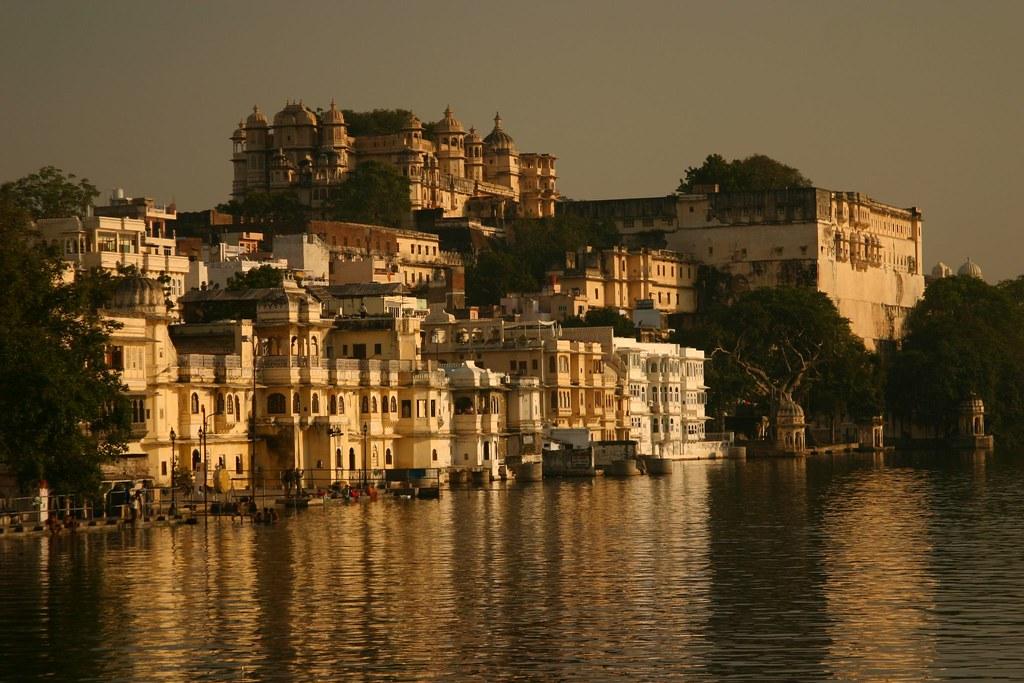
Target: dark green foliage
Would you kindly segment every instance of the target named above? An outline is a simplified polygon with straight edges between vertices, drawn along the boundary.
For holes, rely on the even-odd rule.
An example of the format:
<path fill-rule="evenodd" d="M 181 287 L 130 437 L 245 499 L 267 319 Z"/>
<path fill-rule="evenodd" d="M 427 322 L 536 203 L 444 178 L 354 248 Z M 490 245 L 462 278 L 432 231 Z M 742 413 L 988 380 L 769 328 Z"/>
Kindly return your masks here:
<path fill-rule="evenodd" d="M 756 154 L 743 159 L 736 159 L 729 161 L 719 154 L 710 154 L 700 167 L 688 167 L 685 172 L 685 178 L 680 180 L 677 192 L 691 192 L 695 185 L 703 185 L 718 184 L 721 192 L 740 191 L 758 191 L 812 186 L 812 181 L 806 177 L 798 170 L 775 160 L 765 155 Z"/>
<path fill-rule="evenodd" d="M 217 210 L 231 215 L 243 223 L 267 227 L 276 232 L 297 232 L 303 229 L 308 216 L 308 211 L 294 191 L 281 191 L 279 192 L 256 192 L 248 194 L 241 200 L 233 200 L 217 206 Z"/>
<path fill-rule="evenodd" d="M 257 268 L 233 275 L 229 278 L 226 289 L 233 291 L 249 289 L 270 288 L 280 287 L 283 283 L 284 271 L 269 265 L 263 265 Z"/>
<path fill-rule="evenodd" d="M 403 109 L 377 109 L 367 112 L 359 112 L 346 109 L 342 109 L 348 136 L 385 135 L 399 133 L 406 125 L 412 115 L 411 111 Z"/>
<path fill-rule="evenodd" d="M 510 292 L 537 292 L 544 282 L 546 273 L 550 268 L 564 265 L 566 252 L 574 251 L 588 244 L 598 250 L 618 243 L 618 235 L 613 224 L 593 221 L 568 214 L 563 214 L 553 218 L 517 220 L 506 229 L 506 239 L 492 241 L 490 249 L 481 252 L 466 265 L 467 298 L 472 305 L 498 304 L 501 297 Z"/>
<path fill-rule="evenodd" d="M 769 411 L 783 398 L 792 398 L 809 410 L 809 415 L 866 417 L 881 412 L 881 383 L 876 361 L 850 329 L 848 320 L 840 316 L 833 303 L 822 293 L 810 289 L 786 287 L 753 290 L 736 294 L 717 281 L 709 290 L 731 292 L 726 296 L 714 295 L 700 323 L 694 328 L 676 332 L 675 342 L 707 350 L 712 360 L 707 369 L 707 384 L 714 388 L 709 397 L 709 410 L 713 416 L 733 412 L 739 403 L 757 404 Z"/>
<path fill-rule="evenodd" d="M 598 308 L 587 311 L 583 317 L 573 316 L 567 318 L 561 323 L 565 327 L 613 327 L 615 337 L 634 337 L 637 331 L 631 319 L 621 314 L 615 308 Z"/>
<path fill-rule="evenodd" d="M 912 418 L 921 424 L 934 425 L 950 434 L 955 431 L 958 405 L 972 391 L 985 402 L 987 427 L 1004 443 L 1017 444 L 1024 442 L 1024 284 L 1020 279 L 993 286 L 973 277 L 958 276 L 938 280 L 929 285 L 924 296 L 906 319 L 904 341 L 889 370 L 887 394 L 890 408 L 896 415 Z"/>
<path fill-rule="evenodd" d="M 398 227 L 408 220 L 411 210 L 408 179 L 393 168 L 371 161 L 359 164 L 334 192 L 326 212 L 329 219 Z"/>
<path fill-rule="evenodd" d="M 0 195 L 14 206 L 27 214 L 34 220 L 44 218 L 59 218 L 86 215 L 88 208 L 100 193 L 86 178 L 76 179 L 75 174 L 66 174 L 61 170 L 52 166 L 45 166 L 37 172 L 16 180 L 0 185 Z"/>
<path fill-rule="evenodd" d="M 42 243 L 31 227 L 27 215 L 9 195 L 0 197 L 0 282 L 0 366 L 0 461 L 10 468 L 23 488 L 45 478 L 59 492 L 95 492 L 100 480 L 100 465 L 124 451 L 130 427 L 130 412 L 126 397 L 122 394 L 119 375 L 106 364 L 105 351 L 113 324 L 101 318 L 97 309 L 109 298 L 117 279 L 102 273 L 83 274 L 72 284 L 61 284 L 62 265 L 56 248 Z"/>

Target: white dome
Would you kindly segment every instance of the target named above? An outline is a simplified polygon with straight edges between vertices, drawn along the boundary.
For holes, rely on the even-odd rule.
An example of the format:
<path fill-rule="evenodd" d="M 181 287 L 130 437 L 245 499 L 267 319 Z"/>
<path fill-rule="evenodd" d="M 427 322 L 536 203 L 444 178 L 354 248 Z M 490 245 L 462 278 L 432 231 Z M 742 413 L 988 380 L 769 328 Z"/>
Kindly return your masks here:
<path fill-rule="evenodd" d="M 939 261 L 932 269 L 931 273 L 934 278 L 944 278 L 952 275 L 952 269 L 946 263 Z"/>
<path fill-rule="evenodd" d="M 966 262 L 958 269 L 957 274 L 963 276 L 968 276 L 983 279 L 982 269 L 968 257 Z"/>

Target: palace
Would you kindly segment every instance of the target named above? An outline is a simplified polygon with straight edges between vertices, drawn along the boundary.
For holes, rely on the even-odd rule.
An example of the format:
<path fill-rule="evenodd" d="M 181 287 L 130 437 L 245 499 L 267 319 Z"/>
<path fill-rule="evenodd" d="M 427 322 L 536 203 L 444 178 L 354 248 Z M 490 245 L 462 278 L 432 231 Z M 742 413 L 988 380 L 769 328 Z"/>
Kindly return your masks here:
<path fill-rule="evenodd" d="M 504 130 L 500 115 L 495 116 L 493 130 L 483 139 L 472 126 L 467 131 L 448 107 L 439 121 L 426 126 L 413 114 L 399 130 L 387 134 L 349 136 L 343 112 L 332 101 L 329 109 L 312 111 L 300 101 L 289 103 L 269 121 L 257 106 L 232 134 L 234 177 L 231 197 L 240 199 L 250 192 L 294 191 L 303 203 L 315 210 L 327 206 L 331 193 L 361 163 L 373 161 L 392 167 L 409 179 L 412 210 L 438 210 L 446 217 L 501 218 L 519 216 L 536 218 L 554 215 L 557 194 L 555 160 L 552 154 L 520 152 L 512 137 Z"/>

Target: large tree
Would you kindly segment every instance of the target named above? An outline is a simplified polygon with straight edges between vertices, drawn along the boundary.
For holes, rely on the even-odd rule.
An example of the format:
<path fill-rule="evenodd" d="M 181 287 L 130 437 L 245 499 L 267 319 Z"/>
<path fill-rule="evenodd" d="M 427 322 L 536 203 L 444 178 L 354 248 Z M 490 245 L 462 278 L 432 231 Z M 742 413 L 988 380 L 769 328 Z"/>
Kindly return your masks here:
<path fill-rule="evenodd" d="M 407 125 L 412 115 L 411 111 L 403 109 L 376 109 L 366 112 L 343 109 L 342 112 L 344 116 L 348 135 L 352 136 L 385 135 L 398 133 Z"/>
<path fill-rule="evenodd" d="M 409 180 L 391 167 L 369 160 L 358 165 L 332 193 L 326 212 L 330 219 L 397 227 L 407 221 L 411 211 Z"/>
<path fill-rule="evenodd" d="M 9 181 L 0 186 L 0 194 L 8 204 L 23 211 L 34 220 L 44 218 L 60 218 L 86 215 L 88 208 L 99 194 L 98 189 L 85 178 L 78 178 L 74 173 L 66 173 L 52 166 L 47 166 L 34 173 L 14 181 Z"/>
<path fill-rule="evenodd" d="M 829 418 L 837 414 L 857 417 L 877 413 L 880 408 L 880 388 L 874 360 L 829 299 L 822 293 L 804 288 L 781 287 L 757 289 L 739 294 L 734 300 L 716 303 L 706 311 L 699 326 L 677 332 L 676 341 L 705 349 L 713 360 L 708 372 L 709 386 L 713 387 L 712 412 L 732 412 L 739 403 L 755 403 L 769 410 L 774 428 L 775 412 L 780 404 L 790 400 L 819 409 Z M 809 401 L 817 384 L 839 393 L 832 402 Z"/>
<path fill-rule="evenodd" d="M 546 272 L 553 267 L 564 266 L 566 252 L 589 245 L 599 250 L 617 243 L 618 235 L 612 223 L 593 221 L 565 213 L 552 218 L 517 220 L 507 227 L 505 239 L 491 241 L 488 249 L 481 252 L 467 262 L 467 295 L 473 305 L 497 304 L 502 296 L 510 292 L 534 292 L 539 290 L 544 282 Z"/>
<path fill-rule="evenodd" d="M 279 287 L 283 284 L 284 271 L 267 264 L 233 275 L 229 279 L 225 289 L 235 291 L 249 289 L 272 288 Z"/>
<path fill-rule="evenodd" d="M 618 337 L 633 337 L 636 333 L 635 325 L 630 318 L 621 314 L 617 309 L 605 307 L 606 308 L 593 308 L 587 311 L 582 317 L 576 316 L 567 317 L 561 324 L 565 327 L 613 327 L 614 335 Z"/>
<path fill-rule="evenodd" d="M 100 464 L 123 452 L 128 437 L 130 413 L 117 371 L 108 364 L 107 345 L 114 325 L 100 316 L 100 308 L 110 295 L 116 279 L 99 272 L 83 274 L 72 283 L 62 282 L 63 266 L 56 248 L 44 243 L 33 230 L 24 202 L 4 192 L 0 199 L 0 280 L 0 390 L 0 462 L 11 470 L 23 488 L 45 479 L 58 492 L 96 492 L 100 477 Z"/>
<path fill-rule="evenodd" d="M 1024 444 L 1024 288 L 1019 280 L 992 286 L 977 278 L 958 276 L 932 282 L 906 320 L 904 340 L 889 369 L 887 394 L 891 412 L 952 434 L 956 428 L 959 403 L 973 392 L 985 402 L 988 427 L 1005 443 Z"/>
<path fill-rule="evenodd" d="M 692 192 L 695 186 L 718 184 L 721 192 L 740 191 L 759 191 L 812 186 L 812 181 L 795 168 L 759 153 L 742 159 L 726 160 L 721 154 L 710 154 L 701 166 L 689 167 L 685 170 L 685 177 L 680 180 L 677 192 Z"/>

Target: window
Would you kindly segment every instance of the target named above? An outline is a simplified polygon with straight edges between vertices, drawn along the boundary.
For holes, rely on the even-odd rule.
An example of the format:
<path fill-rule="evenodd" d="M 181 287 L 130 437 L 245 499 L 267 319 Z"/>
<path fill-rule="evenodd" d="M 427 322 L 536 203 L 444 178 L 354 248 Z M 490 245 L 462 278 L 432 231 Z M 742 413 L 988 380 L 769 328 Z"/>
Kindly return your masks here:
<path fill-rule="evenodd" d="M 166 476 L 168 472 L 167 463 L 166 461 L 161 461 L 161 472 L 162 476 Z"/>
<path fill-rule="evenodd" d="M 145 399 L 131 399 L 132 419 L 132 423 L 137 424 L 145 423 Z"/>
<path fill-rule="evenodd" d="M 377 413 L 378 411 L 378 403 L 377 398 L 378 397 L 375 396 L 371 397 L 371 412 L 373 413 Z"/>
<path fill-rule="evenodd" d="M 437 461 L 438 459 L 438 454 L 436 449 L 432 449 L 432 461 Z"/>
<path fill-rule="evenodd" d="M 390 399 L 390 406 L 391 412 L 397 414 L 397 401 L 396 399 L 393 395 Z"/>
<path fill-rule="evenodd" d="M 331 395 L 329 399 L 329 414 L 333 415 L 337 415 L 337 398 L 335 395 Z"/>
<path fill-rule="evenodd" d="M 484 442 L 483 447 L 483 460 L 489 460 L 490 456 L 490 442 Z"/>
<path fill-rule="evenodd" d="M 387 465 L 391 465 L 392 463 L 392 452 L 390 448 L 387 448 L 385 452 L 385 464 Z"/>
<path fill-rule="evenodd" d="M 192 393 L 191 398 L 191 414 L 199 414 L 200 410 L 199 398 L 197 393 Z"/>
<path fill-rule="evenodd" d="M 411 417 L 411 400 L 403 400 L 401 406 L 402 410 L 401 413 L 401 417 L 406 418 Z"/>
<path fill-rule="evenodd" d="M 389 413 L 390 404 L 389 404 L 388 397 L 383 397 L 381 403 L 381 413 Z"/>
<path fill-rule="evenodd" d="M 216 414 L 225 414 L 225 399 L 222 394 L 218 394 L 216 401 Z"/>
<path fill-rule="evenodd" d="M 430 400 L 430 417 L 436 417 L 436 400 L 431 399 L 433 400 Z"/>
<path fill-rule="evenodd" d="M 108 367 L 115 370 L 124 370 L 124 350 L 122 346 L 108 346 L 105 351 L 105 362 Z"/>
<path fill-rule="evenodd" d="M 319 396 L 317 393 L 313 393 L 311 403 L 311 410 L 313 414 L 319 414 L 320 408 Z"/>
<path fill-rule="evenodd" d="M 235 415 L 235 409 L 234 401 L 231 396 L 228 396 L 226 402 L 226 413 L 229 415 Z"/>
<path fill-rule="evenodd" d="M 236 474 L 242 474 L 243 472 L 242 455 L 236 455 L 235 460 L 235 470 Z"/>
<path fill-rule="evenodd" d="M 286 401 L 284 395 L 279 393 L 275 393 L 268 396 L 267 401 L 267 412 L 270 414 L 284 414 L 286 411 Z"/>
<path fill-rule="evenodd" d="M 340 414 L 345 414 L 345 404 L 343 396 L 339 395 L 338 398 L 338 410 Z"/>
<path fill-rule="evenodd" d="M 363 396 L 361 400 L 361 413 L 369 413 L 369 399 L 367 396 Z"/>
<path fill-rule="evenodd" d="M 297 414 L 301 412 L 301 401 L 299 393 L 295 393 L 293 397 L 292 406 L 292 413 Z"/>
<path fill-rule="evenodd" d="M 194 472 L 199 470 L 201 462 L 201 458 L 200 453 L 198 449 L 194 449 L 192 453 L 192 469 Z"/>
<path fill-rule="evenodd" d="M 382 344 L 378 343 L 374 343 L 374 354 L 377 355 L 381 355 L 382 353 Z"/>

